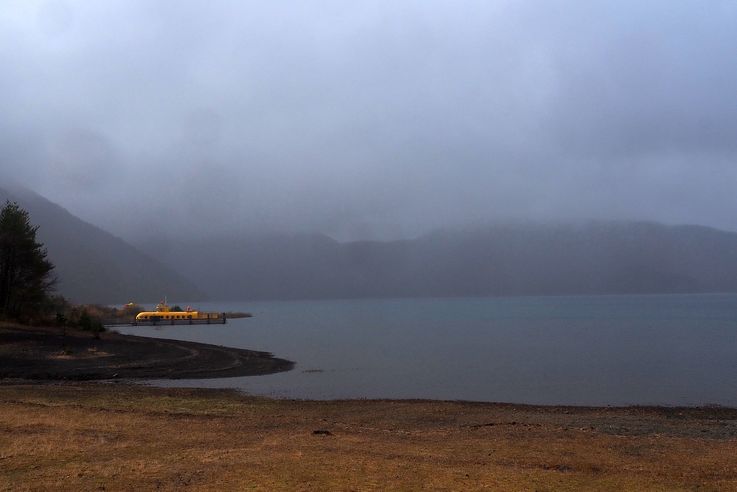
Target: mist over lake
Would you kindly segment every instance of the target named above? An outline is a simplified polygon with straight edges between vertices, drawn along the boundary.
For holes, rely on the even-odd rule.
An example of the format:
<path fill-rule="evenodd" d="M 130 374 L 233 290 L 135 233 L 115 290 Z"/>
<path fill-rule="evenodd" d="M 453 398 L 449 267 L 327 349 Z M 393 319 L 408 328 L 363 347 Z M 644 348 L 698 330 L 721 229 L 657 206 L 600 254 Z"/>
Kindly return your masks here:
<path fill-rule="evenodd" d="M 157 337 L 174 338 L 269 351 L 298 363 L 291 372 L 261 377 L 165 382 L 155 384 L 238 388 L 251 393 L 290 398 L 328 399 L 357 398 L 423 398 L 570 405 L 702 405 L 706 404 L 737 405 L 737 294 L 677 295 L 414 299 L 216 303 L 202 304 L 203 308 L 215 310 L 248 310 L 254 318 L 229 320 L 228 325 L 125 328 L 124 332 Z"/>
<path fill-rule="evenodd" d="M 737 96 L 737 0 L 466 0 L 337 0 L 260 2 L 249 0 L 0 0 L 0 488 L 51 490 L 253 489 L 276 490 L 680 490 L 737 488 Z"/>

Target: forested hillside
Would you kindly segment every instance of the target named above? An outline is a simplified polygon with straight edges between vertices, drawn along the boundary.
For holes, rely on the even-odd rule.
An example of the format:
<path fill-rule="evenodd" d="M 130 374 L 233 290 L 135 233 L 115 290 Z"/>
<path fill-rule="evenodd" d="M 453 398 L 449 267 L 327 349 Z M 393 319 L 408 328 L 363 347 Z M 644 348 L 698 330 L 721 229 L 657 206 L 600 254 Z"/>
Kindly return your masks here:
<path fill-rule="evenodd" d="M 76 217 L 58 205 L 27 189 L 7 186 L 0 188 L 0 201 L 11 200 L 16 201 L 30 213 L 31 222 L 39 226 L 38 238 L 47 248 L 49 258 L 56 267 L 54 272 L 58 279 L 57 292 L 77 302 L 101 303 L 121 303 L 130 300 L 155 301 L 167 295 L 171 298 L 191 300 L 201 298 L 202 294 L 192 282 L 124 241 L 91 224 Z"/>

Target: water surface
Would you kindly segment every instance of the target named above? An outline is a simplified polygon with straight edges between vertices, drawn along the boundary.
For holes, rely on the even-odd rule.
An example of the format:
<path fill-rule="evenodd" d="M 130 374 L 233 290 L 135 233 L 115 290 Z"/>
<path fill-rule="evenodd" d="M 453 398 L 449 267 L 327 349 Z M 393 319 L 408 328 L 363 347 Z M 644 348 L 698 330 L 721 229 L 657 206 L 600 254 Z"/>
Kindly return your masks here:
<path fill-rule="evenodd" d="M 422 398 L 512 402 L 539 404 L 614 405 L 641 404 L 686 405 L 720 404 L 737 407 L 737 294 L 697 295 L 475 298 L 202 303 L 196 307 L 216 311 L 249 311 L 253 318 L 231 320 L 225 325 L 210 325 L 125 328 L 122 332 L 156 337 L 173 338 L 267 351 L 296 362 L 294 371 L 266 376 L 167 382 L 156 384 L 208 387 L 235 387 L 251 393 L 280 397 L 320 399 L 353 398 Z"/>

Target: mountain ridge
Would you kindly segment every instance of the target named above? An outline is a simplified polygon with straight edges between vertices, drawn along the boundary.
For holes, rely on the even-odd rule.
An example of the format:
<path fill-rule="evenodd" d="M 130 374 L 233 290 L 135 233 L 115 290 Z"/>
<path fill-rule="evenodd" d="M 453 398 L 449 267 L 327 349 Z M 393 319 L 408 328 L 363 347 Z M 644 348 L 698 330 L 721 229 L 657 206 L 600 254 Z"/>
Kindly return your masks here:
<path fill-rule="evenodd" d="M 201 276 L 205 269 L 209 274 L 201 287 L 213 298 L 237 300 L 248 299 L 305 299 L 379 297 L 626 294 L 737 291 L 737 233 L 696 225 L 668 225 L 645 221 L 588 221 L 576 223 L 542 224 L 508 224 L 462 229 L 438 230 L 413 239 L 390 241 L 361 241 L 342 243 L 320 234 L 288 234 L 263 237 L 234 235 L 216 240 L 150 242 L 139 247 L 153 255 L 165 252 L 159 259 L 177 264 L 191 264 L 193 274 Z"/>
<path fill-rule="evenodd" d="M 216 299 L 223 300 L 363 298 L 368 297 L 419 297 L 689 293 L 737 291 L 737 233 L 698 225 L 667 225 L 649 221 L 578 221 L 574 223 L 514 223 L 436 230 L 413 239 L 341 242 L 320 233 L 250 235 L 237 233 L 180 240 L 158 239 L 134 246 L 96 226 L 74 216 L 64 208 L 25 188 L 0 188 L 0 199 L 16 200 L 28 210 L 60 278 L 59 292 L 75 301 L 106 303 L 157 299 L 165 295 L 180 300 Z"/>
<path fill-rule="evenodd" d="M 30 190 L 16 185 L 0 187 L 0 201 L 15 201 L 30 213 L 31 223 L 39 227 L 37 236 L 47 249 L 49 258 L 55 266 L 54 274 L 58 277 L 57 292 L 76 302 L 109 304 L 138 300 L 153 301 L 165 295 L 179 299 L 194 300 L 204 297 L 194 283 L 112 234 L 77 217 L 61 206 Z"/>

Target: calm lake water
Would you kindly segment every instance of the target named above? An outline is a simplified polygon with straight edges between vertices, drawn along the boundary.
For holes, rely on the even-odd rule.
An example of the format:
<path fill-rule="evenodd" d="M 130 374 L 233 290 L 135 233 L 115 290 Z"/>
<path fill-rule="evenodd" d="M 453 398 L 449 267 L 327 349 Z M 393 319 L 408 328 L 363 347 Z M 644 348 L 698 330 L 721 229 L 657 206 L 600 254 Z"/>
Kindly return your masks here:
<path fill-rule="evenodd" d="M 279 397 L 321 399 L 358 398 L 424 398 L 547 404 L 603 405 L 649 404 L 676 405 L 720 404 L 737 407 L 737 294 L 679 295 L 364 300 L 203 303 L 196 305 L 203 310 L 253 312 L 254 318 L 230 320 L 227 325 L 210 325 L 124 328 L 123 333 L 196 341 L 266 351 L 297 362 L 294 371 L 266 376 L 153 383 L 172 386 L 235 387 L 250 393 Z"/>

